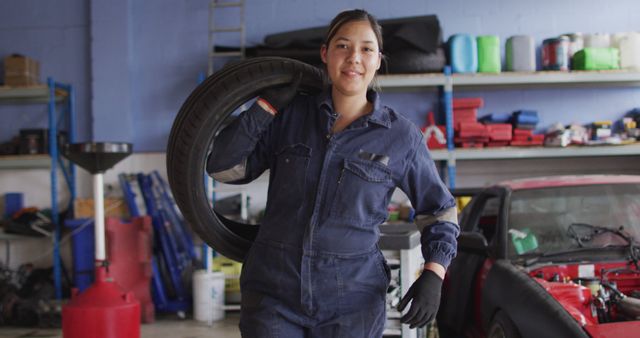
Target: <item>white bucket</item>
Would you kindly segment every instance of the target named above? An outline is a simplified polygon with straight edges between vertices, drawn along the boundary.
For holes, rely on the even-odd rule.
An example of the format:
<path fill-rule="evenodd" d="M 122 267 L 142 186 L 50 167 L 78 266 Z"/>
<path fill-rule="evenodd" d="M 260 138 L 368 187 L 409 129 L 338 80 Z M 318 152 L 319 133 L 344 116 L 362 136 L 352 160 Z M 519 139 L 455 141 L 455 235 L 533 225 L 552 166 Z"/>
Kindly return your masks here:
<path fill-rule="evenodd" d="M 197 321 L 212 323 L 211 322 L 223 319 L 225 315 L 224 307 L 225 283 L 225 276 L 223 272 L 210 272 L 208 273 L 204 270 L 196 270 L 193 275 L 193 305 L 194 319 Z"/>
<path fill-rule="evenodd" d="M 629 69 L 640 70 L 640 33 L 634 32 L 628 33 L 625 37 L 621 39 L 619 43 L 620 55 L 620 64 L 621 68 L 625 69 Z"/>

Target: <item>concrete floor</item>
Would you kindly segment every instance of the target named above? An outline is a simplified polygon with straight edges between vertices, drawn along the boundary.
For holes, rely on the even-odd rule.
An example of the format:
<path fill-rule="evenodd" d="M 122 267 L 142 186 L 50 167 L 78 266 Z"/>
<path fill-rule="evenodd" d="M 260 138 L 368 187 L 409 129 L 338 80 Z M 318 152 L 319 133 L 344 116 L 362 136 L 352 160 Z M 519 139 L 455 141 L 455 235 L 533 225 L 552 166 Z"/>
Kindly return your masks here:
<path fill-rule="evenodd" d="M 227 313 L 225 320 L 215 322 L 210 326 L 206 324 L 187 319 L 188 320 L 182 320 L 175 317 L 162 317 L 157 319 L 154 323 L 141 325 L 141 338 L 241 338 L 240 333 L 238 328 L 239 312 L 235 313 Z M 0 327 L 0 338 L 62 338 L 62 332 L 58 329 L 35 329 L 13 328 L 4 328 Z"/>

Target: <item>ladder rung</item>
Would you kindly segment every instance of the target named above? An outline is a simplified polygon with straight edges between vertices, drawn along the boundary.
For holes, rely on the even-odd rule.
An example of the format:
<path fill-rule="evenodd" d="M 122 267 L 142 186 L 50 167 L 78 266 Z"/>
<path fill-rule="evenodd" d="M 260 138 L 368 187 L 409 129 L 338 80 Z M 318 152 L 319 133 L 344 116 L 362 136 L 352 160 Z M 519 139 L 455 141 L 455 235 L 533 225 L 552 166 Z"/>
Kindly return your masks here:
<path fill-rule="evenodd" d="M 233 51 L 231 52 L 213 52 L 209 53 L 209 57 L 228 56 L 243 56 L 245 55 L 241 52 L 237 51 L 238 52 Z"/>
<path fill-rule="evenodd" d="M 214 28 L 209 31 L 211 32 L 241 32 L 243 31 L 243 27 L 231 27 L 229 28 Z"/>
<path fill-rule="evenodd" d="M 211 7 L 219 7 L 217 8 L 224 7 L 240 7 L 244 5 L 244 2 L 242 1 L 238 1 L 240 2 L 213 2 L 211 3 Z"/>

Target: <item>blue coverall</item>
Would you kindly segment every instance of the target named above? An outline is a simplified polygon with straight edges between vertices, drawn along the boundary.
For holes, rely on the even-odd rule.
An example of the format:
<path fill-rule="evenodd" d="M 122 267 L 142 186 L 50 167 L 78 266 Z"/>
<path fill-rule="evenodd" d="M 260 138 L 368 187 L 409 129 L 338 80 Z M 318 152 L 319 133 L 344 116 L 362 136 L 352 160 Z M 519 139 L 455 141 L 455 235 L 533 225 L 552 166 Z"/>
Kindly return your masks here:
<path fill-rule="evenodd" d="M 333 108 L 330 88 L 315 96 L 297 95 L 288 107 L 274 117 L 255 103 L 217 136 L 206 169 L 217 181 L 234 184 L 249 183 L 269 168 L 270 172 L 266 210 L 258 235 L 245 260 L 241 276 L 242 306 L 240 328 L 244 337 L 381 337 L 385 323 L 385 298 L 390 279 L 388 266 L 378 247 L 379 227 L 387 218 L 387 206 L 396 187 L 402 189 L 410 199 L 417 215 L 416 222 L 423 229 L 421 242 L 425 261 L 441 263 L 446 268 L 456 253 L 456 238 L 459 232 L 454 199 L 439 177 L 420 130 L 405 118 L 379 102 L 378 93 L 370 90 L 366 97 L 373 105 L 373 112 L 358 119 L 341 132 L 332 135 L 332 126 L 338 117 Z"/>

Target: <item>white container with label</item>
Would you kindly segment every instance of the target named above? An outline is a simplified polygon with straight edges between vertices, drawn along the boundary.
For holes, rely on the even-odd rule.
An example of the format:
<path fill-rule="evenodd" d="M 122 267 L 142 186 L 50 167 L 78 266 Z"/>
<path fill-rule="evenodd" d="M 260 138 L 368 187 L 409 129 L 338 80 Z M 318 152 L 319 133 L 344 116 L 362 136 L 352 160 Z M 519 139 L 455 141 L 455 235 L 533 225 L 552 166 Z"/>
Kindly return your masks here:
<path fill-rule="evenodd" d="M 210 323 L 224 318 L 225 314 L 224 306 L 225 304 L 225 276 L 223 272 L 207 272 L 204 270 L 196 270 L 193 275 L 193 305 L 194 319 L 198 321 Z"/>
<path fill-rule="evenodd" d="M 622 69 L 627 69 L 640 70 L 640 33 L 636 32 L 630 32 L 625 35 L 619 42 L 620 58 L 620 65 Z"/>

